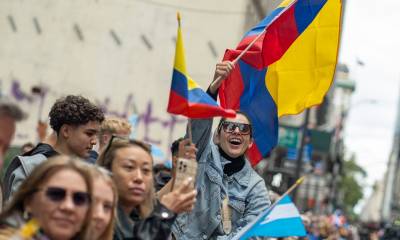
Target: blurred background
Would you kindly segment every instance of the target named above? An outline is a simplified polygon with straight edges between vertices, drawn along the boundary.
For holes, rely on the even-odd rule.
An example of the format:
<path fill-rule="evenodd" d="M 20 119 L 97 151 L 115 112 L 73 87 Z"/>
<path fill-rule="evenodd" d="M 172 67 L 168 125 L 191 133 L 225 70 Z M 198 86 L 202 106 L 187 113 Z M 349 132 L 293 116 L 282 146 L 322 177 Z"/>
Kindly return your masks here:
<path fill-rule="evenodd" d="M 101 105 L 107 115 L 128 118 L 134 127 L 133 136 L 155 145 L 157 162 L 164 162 L 170 159 L 169 145 L 183 134 L 186 120 L 166 113 L 167 102 L 171 81 L 177 24 L 176 11 L 181 13 L 188 72 L 205 90 L 212 78 L 215 64 L 221 60 L 226 48 L 234 48 L 245 32 L 260 21 L 279 4 L 280 0 L 185 0 L 44 0 L 22 1 L 0 0 L 0 94 L 18 103 L 29 115 L 28 119 L 18 124 L 17 132 L 8 156 L 12 156 L 20 152 L 20 147 L 27 142 L 36 143 L 51 131 L 47 127 L 47 113 L 56 99 L 67 94 L 81 94 Z M 334 81 L 322 104 L 300 114 L 280 119 L 279 146 L 256 167 L 272 191 L 281 195 L 301 175 L 308 174 L 307 179 L 293 196 L 300 211 L 318 215 L 328 214 L 345 215 L 348 222 L 360 224 L 359 231 L 376 232 L 382 235 L 385 228 L 396 229 L 400 222 L 400 151 L 400 117 L 398 100 L 400 73 L 397 60 L 400 55 L 400 17 L 397 13 L 400 2 L 393 0 L 374 1 L 370 0 L 343 0 L 342 35 L 338 62 Z"/>

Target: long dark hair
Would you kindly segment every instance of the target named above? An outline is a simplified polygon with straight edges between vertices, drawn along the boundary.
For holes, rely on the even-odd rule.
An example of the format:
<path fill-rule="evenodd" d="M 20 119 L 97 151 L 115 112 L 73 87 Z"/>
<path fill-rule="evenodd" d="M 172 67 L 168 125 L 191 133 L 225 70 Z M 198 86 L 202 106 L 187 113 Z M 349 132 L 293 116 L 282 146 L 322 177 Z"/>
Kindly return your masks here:
<path fill-rule="evenodd" d="M 100 155 L 96 163 L 112 172 L 112 164 L 116 156 L 116 152 L 120 149 L 132 147 L 138 147 L 142 149 L 148 153 L 151 159 L 151 165 L 153 162 L 153 158 L 151 154 L 151 149 L 150 145 L 140 141 L 136 140 L 130 140 L 114 136 L 110 140 L 108 145 Z M 155 202 L 156 201 L 155 194 L 154 183 L 150 184 L 150 188 L 149 192 L 147 197 L 146 195 L 145 201 L 139 206 L 139 213 L 141 218 L 145 218 L 150 215 L 154 208 Z"/>

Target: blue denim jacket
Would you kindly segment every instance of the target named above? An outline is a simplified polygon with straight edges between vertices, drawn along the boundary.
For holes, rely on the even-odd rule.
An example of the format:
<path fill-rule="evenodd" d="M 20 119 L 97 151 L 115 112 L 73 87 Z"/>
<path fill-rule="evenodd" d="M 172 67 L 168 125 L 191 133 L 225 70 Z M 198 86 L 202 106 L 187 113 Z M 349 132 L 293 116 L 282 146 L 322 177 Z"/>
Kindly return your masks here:
<path fill-rule="evenodd" d="M 198 170 L 196 179 L 197 197 L 196 203 L 192 212 L 179 215 L 173 226 L 173 232 L 176 238 L 180 240 L 193 239 L 231 239 L 237 232 L 271 204 L 265 184 L 264 180 L 254 171 L 247 160 L 242 170 L 229 176 L 223 173 L 223 166 L 229 162 L 221 156 L 218 150 L 218 146 L 214 144 L 211 137 L 212 119 L 203 119 L 201 120 L 192 120 L 192 139 L 198 149 L 197 157 L 198 163 Z M 227 235 L 223 232 L 221 212 L 223 199 L 228 195 L 229 197 L 229 205 L 231 212 L 232 231 Z"/>

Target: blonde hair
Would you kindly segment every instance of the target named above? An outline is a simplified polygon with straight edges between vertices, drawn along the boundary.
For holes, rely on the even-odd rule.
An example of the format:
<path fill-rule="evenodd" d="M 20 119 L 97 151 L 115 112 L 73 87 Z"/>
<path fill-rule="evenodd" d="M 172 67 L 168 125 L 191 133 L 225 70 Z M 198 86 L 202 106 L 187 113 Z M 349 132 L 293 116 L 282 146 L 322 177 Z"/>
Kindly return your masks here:
<path fill-rule="evenodd" d="M 134 147 L 138 147 L 142 149 L 148 153 L 151 159 L 152 165 L 153 159 L 151 153 L 150 147 L 143 142 L 135 140 L 129 140 L 119 139 L 112 138 L 109 143 L 105 150 L 101 153 L 96 163 L 112 172 L 112 163 L 116 156 L 117 150 L 125 148 Z M 156 198 L 155 199 L 155 194 L 153 178 L 153 171 L 152 174 L 150 188 L 148 194 L 145 198 L 144 202 L 140 204 L 138 208 L 140 217 L 144 218 L 148 217 L 153 210 Z"/>
<path fill-rule="evenodd" d="M 106 228 L 106 229 L 102 235 L 96 240 L 109 240 L 113 239 L 114 230 L 114 226 L 116 221 L 116 209 L 118 201 L 118 192 L 113 180 L 109 174 L 112 174 L 102 167 L 94 165 L 90 165 L 90 170 L 92 177 L 95 181 L 99 180 L 103 180 L 105 182 L 111 187 L 113 194 L 113 199 L 112 208 L 111 219 Z"/>
<path fill-rule="evenodd" d="M 19 189 L 13 196 L 12 200 L 6 207 L 3 213 L 0 214 L 0 221 L 2 221 L 16 213 L 22 216 L 25 210 L 25 205 L 33 196 L 36 191 L 53 176 L 57 173 L 63 170 L 72 170 L 78 173 L 85 181 L 89 194 L 92 195 L 92 178 L 87 166 L 83 162 L 83 160 L 66 156 L 60 155 L 49 159 L 36 167 L 21 185 Z M 90 204 L 80 231 L 72 239 L 88 239 L 89 235 L 89 225 L 92 214 L 93 206 Z"/>
<path fill-rule="evenodd" d="M 132 129 L 132 127 L 130 123 L 125 119 L 123 118 L 112 117 L 108 117 L 101 123 L 99 134 L 100 136 L 106 133 L 114 134 L 121 131 L 128 132 L 130 133 Z"/>

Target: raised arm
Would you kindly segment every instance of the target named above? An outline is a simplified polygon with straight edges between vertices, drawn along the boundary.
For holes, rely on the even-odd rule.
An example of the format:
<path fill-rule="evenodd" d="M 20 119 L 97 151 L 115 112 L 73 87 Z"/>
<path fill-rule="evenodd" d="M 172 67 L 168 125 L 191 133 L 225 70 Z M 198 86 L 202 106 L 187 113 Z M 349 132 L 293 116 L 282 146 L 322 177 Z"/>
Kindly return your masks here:
<path fill-rule="evenodd" d="M 192 132 L 192 140 L 198 149 L 197 156 L 201 156 L 205 148 L 209 142 L 211 137 L 212 129 L 212 125 L 213 119 L 209 118 L 207 119 L 193 119 L 191 124 Z M 232 62 L 228 61 L 223 61 L 225 62 L 217 63 L 213 81 L 207 89 L 207 93 L 215 100 L 217 100 L 218 90 L 222 83 L 225 78 L 229 75 L 232 70 L 234 66 Z M 186 138 L 188 135 L 186 133 Z"/>

